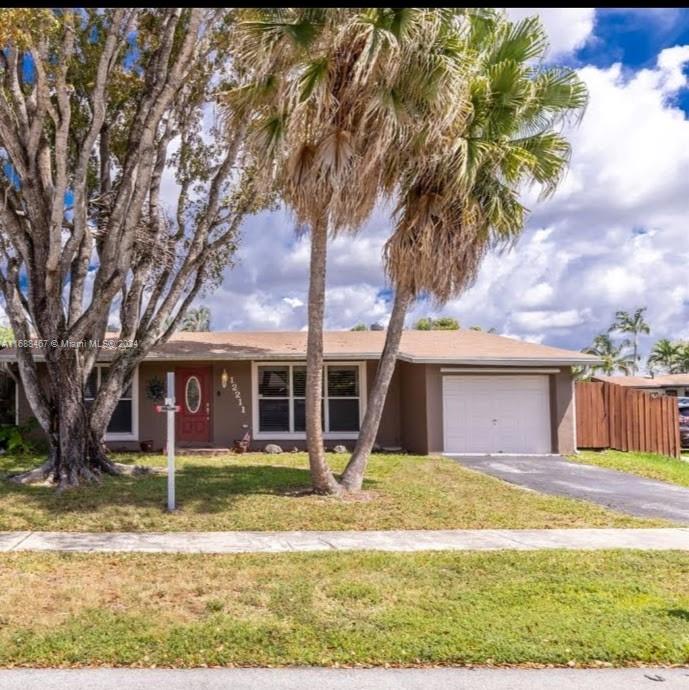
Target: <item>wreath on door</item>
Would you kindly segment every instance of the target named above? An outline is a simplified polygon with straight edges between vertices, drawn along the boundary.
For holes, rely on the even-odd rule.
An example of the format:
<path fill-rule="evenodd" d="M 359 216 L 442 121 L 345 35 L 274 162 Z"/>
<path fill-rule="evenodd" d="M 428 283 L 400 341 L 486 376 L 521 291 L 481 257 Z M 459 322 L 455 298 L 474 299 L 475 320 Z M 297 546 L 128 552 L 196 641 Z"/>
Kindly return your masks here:
<path fill-rule="evenodd" d="M 146 392 L 147 398 L 155 402 L 160 403 L 164 401 L 165 395 L 165 384 L 162 378 L 155 376 L 148 381 L 146 385 Z"/>

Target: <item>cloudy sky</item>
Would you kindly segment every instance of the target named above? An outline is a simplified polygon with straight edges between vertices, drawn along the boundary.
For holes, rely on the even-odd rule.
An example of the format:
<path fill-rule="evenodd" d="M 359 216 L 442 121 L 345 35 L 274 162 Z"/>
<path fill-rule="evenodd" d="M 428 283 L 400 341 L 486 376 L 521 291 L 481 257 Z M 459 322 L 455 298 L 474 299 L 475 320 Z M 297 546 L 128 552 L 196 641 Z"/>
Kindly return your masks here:
<path fill-rule="evenodd" d="M 576 67 L 590 89 L 590 105 L 578 129 L 571 132 L 573 155 L 570 171 L 556 195 L 543 204 L 528 198 L 531 215 L 522 239 L 510 254 L 487 257 L 476 286 L 441 310 L 467 326 L 495 327 L 499 333 L 579 349 L 589 344 L 593 335 L 607 328 L 616 310 L 647 306 L 652 339 L 689 337 L 689 10 L 540 9 L 551 43 L 550 59 Z M 213 329 L 302 329 L 305 323 L 308 252 L 307 239 L 295 237 L 293 224 L 287 215 L 279 212 L 255 217 L 244 224 L 237 266 L 227 271 L 223 286 L 199 302 L 211 306 Z M 386 322 L 390 308 L 390 294 L 381 270 L 381 247 L 391 228 L 385 209 L 380 209 L 357 237 L 336 240 L 330 248 L 326 326 L 332 329 L 348 328 L 357 323 Z M 418 304 L 409 320 L 434 313 L 429 304 Z M 530 15 L 540 10 L 510 10 L 514 16 Z"/>

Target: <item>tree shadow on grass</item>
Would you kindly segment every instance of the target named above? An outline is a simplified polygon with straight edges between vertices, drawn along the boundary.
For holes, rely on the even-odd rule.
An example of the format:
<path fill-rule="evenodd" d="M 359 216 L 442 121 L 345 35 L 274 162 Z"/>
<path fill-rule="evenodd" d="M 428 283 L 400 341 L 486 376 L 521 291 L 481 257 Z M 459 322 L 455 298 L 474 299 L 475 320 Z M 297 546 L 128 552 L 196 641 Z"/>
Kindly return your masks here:
<path fill-rule="evenodd" d="M 667 614 L 671 617 L 675 618 L 689 622 L 689 609 L 679 608 L 675 608 L 667 610 Z"/>
<path fill-rule="evenodd" d="M 296 498 L 310 496 L 310 474 L 308 469 L 266 464 L 222 464 L 185 464 L 176 471 L 176 493 L 178 506 L 182 511 L 200 514 L 216 514 L 231 510 L 238 499 L 256 495 Z M 27 515 L 36 510 L 55 516 L 73 513 L 98 513 L 110 507 L 147 510 L 165 508 L 167 477 L 165 473 L 153 473 L 136 476 L 107 477 L 99 484 L 84 486 L 58 493 L 54 487 L 37 485 L 23 486 L 7 481 L 7 474 L 0 479 L 0 511 L 5 500 L 10 499 L 16 506 L 19 501 Z M 371 489 L 376 482 L 368 480 L 365 485 Z"/>

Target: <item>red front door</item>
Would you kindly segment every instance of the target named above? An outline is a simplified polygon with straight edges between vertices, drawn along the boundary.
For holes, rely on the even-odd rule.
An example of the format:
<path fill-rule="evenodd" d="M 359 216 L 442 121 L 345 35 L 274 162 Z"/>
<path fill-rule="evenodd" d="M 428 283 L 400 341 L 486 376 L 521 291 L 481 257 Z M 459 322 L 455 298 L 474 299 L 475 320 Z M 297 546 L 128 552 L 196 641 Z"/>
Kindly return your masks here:
<path fill-rule="evenodd" d="M 176 428 L 178 442 L 197 442 L 208 443 L 211 439 L 211 406 L 212 402 L 211 389 L 211 367 L 176 368 L 176 404 L 180 406 Z"/>

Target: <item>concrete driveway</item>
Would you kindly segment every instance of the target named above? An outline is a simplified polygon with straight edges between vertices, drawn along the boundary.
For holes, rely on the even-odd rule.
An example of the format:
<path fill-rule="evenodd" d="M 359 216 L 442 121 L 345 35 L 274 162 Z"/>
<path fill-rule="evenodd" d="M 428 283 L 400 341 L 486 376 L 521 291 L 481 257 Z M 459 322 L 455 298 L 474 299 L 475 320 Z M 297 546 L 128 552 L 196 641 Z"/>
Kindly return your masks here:
<path fill-rule="evenodd" d="M 513 484 L 542 493 L 587 500 L 618 511 L 641 517 L 664 518 L 689 525 L 689 489 L 666 483 L 643 478 L 623 472 L 571 462 L 560 456 L 494 456 L 448 456 L 466 467 L 496 477 Z"/>

